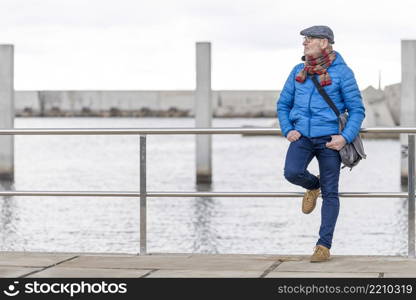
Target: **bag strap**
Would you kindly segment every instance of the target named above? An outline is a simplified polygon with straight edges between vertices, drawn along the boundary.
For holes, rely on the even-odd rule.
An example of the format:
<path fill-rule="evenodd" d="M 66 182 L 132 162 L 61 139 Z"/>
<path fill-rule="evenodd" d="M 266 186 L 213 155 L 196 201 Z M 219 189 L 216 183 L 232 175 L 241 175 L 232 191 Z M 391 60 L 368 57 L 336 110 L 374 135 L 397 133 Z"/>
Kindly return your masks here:
<path fill-rule="evenodd" d="M 320 85 L 318 81 L 314 75 L 311 75 L 310 77 L 321 95 L 327 103 L 332 109 L 338 117 L 340 116 L 340 112 L 326 92 L 324 88 Z"/>

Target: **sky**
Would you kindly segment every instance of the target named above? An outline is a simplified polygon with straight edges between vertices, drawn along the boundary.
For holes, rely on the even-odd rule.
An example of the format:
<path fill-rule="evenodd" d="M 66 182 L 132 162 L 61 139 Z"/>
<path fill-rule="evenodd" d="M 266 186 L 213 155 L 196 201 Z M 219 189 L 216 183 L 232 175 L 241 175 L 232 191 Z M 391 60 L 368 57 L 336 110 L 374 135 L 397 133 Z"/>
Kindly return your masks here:
<path fill-rule="evenodd" d="M 14 85 L 17 90 L 195 90 L 195 55 L 197 42 L 210 42 L 212 62 L 212 90 L 281 90 L 293 66 L 301 62 L 303 51 L 301 30 L 314 25 L 328 25 L 334 32 L 334 50 L 338 51 L 353 71 L 360 90 L 372 85 L 377 88 L 381 71 L 381 87 L 401 81 L 401 40 L 416 39 L 415 1 L 402 0 L 394 1 L 375 0 L 355 1 L 334 0 L 304 1 L 256 0 L 251 1 L 209 0 L 151 0 L 0 0 L 0 44 L 14 44 Z"/>

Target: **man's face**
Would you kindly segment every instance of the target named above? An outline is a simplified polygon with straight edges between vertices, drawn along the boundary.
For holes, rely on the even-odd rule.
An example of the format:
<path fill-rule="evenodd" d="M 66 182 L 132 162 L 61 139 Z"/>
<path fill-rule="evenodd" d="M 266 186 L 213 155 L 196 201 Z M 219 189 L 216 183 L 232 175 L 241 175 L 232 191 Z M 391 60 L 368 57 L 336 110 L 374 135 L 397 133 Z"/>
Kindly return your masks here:
<path fill-rule="evenodd" d="M 307 55 L 316 55 L 320 53 L 323 48 L 325 48 L 325 41 L 326 39 L 317 38 L 313 37 L 304 37 L 303 43 L 304 49 L 304 54 Z"/>

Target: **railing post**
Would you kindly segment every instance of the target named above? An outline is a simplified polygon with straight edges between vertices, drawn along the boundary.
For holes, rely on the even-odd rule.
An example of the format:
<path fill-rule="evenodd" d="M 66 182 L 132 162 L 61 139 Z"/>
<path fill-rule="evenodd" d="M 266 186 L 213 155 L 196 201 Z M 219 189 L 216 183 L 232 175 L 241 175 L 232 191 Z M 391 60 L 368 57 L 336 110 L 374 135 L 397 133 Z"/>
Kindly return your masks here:
<path fill-rule="evenodd" d="M 196 45 L 196 83 L 194 111 L 195 111 L 195 127 L 200 128 L 212 128 L 212 101 L 211 78 L 211 42 L 198 42 Z M 196 134 L 196 151 L 195 155 L 196 161 L 196 183 L 211 184 L 212 182 L 212 134 Z"/>
<path fill-rule="evenodd" d="M 14 45 L 0 45 L 0 117 L 0 129 L 14 128 L 15 103 L 14 98 Z M 15 155 L 14 142 L 15 138 L 13 134 L 12 136 L 0 136 L 0 181 L 8 182 L 9 183 L 14 181 L 14 159 Z"/>
<path fill-rule="evenodd" d="M 415 135 L 409 133 L 408 138 L 408 257 L 415 258 Z"/>
<path fill-rule="evenodd" d="M 146 212 L 146 208 L 147 202 L 146 195 L 147 191 L 146 190 L 146 135 L 140 135 L 140 250 L 139 254 L 144 256 L 147 252 L 147 233 Z"/>

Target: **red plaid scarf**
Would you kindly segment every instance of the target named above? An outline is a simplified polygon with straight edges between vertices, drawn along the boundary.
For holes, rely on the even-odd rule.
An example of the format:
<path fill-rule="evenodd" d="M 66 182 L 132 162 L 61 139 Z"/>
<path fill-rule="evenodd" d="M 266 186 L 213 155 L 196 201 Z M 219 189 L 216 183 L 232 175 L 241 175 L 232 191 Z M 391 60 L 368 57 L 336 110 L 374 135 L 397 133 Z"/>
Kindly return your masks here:
<path fill-rule="evenodd" d="M 330 44 L 327 48 L 323 49 L 320 54 L 314 56 L 310 55 L 302 56 L 302 58 L 305 62 L 304 67 L 296 76 L 296 81 L 303 83 L 305 81 L 307 74 L 319 74 L 319 81 L 322 86 L 331 85 L 331 79 L 328 72 L 327 73 L 327 69 L 332 63 L 336 57 L 336 53 L 332 50 L 332 46 Z"/>

